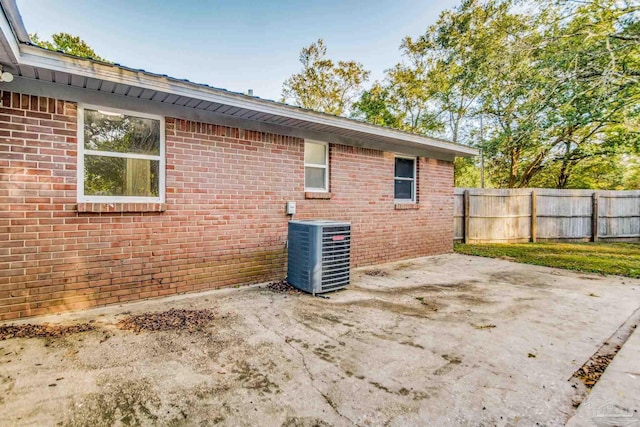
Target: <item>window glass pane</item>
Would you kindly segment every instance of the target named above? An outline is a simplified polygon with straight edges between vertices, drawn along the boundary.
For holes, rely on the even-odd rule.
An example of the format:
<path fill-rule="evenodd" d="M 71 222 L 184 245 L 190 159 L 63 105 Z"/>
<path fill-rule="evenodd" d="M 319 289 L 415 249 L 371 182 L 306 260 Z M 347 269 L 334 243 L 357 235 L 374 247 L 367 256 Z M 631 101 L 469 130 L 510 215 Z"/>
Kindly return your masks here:
<path fill-rule="evenodd" d="M 312 143 L 307 141 L 305 144 L 305 163 L 309 164 L 313 164 L 326 165 L 326 152 L 327 146 L 323 144 Z"/>
<path fill-rule="evenodd" d="M 414 178 L 414 159 L 399 158 L 395 158 L 395 177 Z"/>
<path fill-rule="evenodd" d="M 132 159 L 103 156 L 86 155 L 85 160 L 84 195 L 107 196 L 122 196 L 159 197 L 159 161 L 142 159 Z"/>
<path fill-rule="evenodd" d="M 160 121 L 158 120 L 121 115 L 86 109 L 84 113 L 84 149 L 125 153 L 135 153 L 151 155 L 160 155 Z"/>
<path fill-rule="evenodd" d="M 326 170 L 321 168 L 305 167 L 305 188 L 325 189 L 325 176 Z"/>
<path fill-rule="evenodd" d="M 397 180 L 396 178 L 395 183 L 395 192 L 394 192 L 396 200 L 413 200 L 413 181 L 407 180 Z"/>

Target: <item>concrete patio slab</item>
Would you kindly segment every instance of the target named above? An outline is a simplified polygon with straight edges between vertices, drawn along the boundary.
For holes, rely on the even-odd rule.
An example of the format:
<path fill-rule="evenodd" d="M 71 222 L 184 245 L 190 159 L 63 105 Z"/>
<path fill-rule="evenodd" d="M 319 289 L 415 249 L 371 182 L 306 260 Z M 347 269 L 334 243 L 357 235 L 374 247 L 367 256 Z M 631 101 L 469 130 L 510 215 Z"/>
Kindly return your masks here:
<path fill-rule="evenodd" d="M 451 254 L 355 270 L 350 288 L 322 298 L 273 292 L 264 287 L 251 287 L 194 294 L 23 321 L 69 323 L 92 321 L 97 330 L 57 338 L 0 340 L 0 411 L 3 425 L 223 425 L 302 426 L 323 425 L 400 426 L 423 425 L 495 425 L 499 426 L 562 425 L 575 414 L 574 404 L 586 397 L 586 389 L 570 377 L 640 305 L 640 280 L 579 273 L 496 260 Z M 173 308 L 215 310 L 216 318 L 204 329 L 133 333 L 116 328 L 117 321 L 130 314 L 161 311 Z"/>

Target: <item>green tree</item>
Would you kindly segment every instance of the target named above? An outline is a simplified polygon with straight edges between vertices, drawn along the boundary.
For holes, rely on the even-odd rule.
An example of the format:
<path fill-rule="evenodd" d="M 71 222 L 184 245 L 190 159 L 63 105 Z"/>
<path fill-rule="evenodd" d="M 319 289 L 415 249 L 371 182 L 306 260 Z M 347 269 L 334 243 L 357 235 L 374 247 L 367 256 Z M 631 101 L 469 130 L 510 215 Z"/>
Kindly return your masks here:
<path fill-rule="evenodd" d="M 547 86 L 555 88 L 554 102 L 547 111 L 548 130 L 538 163 L 531 166 L 533 170 L 548 167 L 556 168 L 555 187 L 562 188 L 570 186 L 572 174 L 594 171 L 598 162 L 606 164 L 608 160 L 627 153 L 637 152 L 640 145 L 640 108 L 640 21 L 637 14 L 639 7 L 632 8 L 629 2 L 621 2 L 614 0 L 601 0 L 581 3 L 564 0 L 555 14 L 553 24 L 549 26 L 545 36 L 545 45 L 542 50 L 541 63 L 549 76 Z M 559 18 L 567 14 L 573 18 L 567 22 Z M 579 167 L 581 163 L 588 163 L 591 167 Z"/>
<path fill-rule="evenodd" d="M 370 72 L 364 69 L 363 65 L 354 61 L 341 61 L 335 62 L 327 57 L 327 49 L 323 40 L 320 39 L 309 46 L 302 49 L 299 58 L 303 68 L 300 72 L 293 75 L 284 82 L 282 92 L 282 101 L 292 103 L 301 107 L 336 115 L 344 115 L 348 113 L 353 102 L 360 94 L 363 83 L 368 80 Z"/>
<path fill-rule="evenodd" d="M 359 100 L 352 105 L 352 118 L 361 120 L 381 126 L 402 129 L 402 125 L 401 121 L 395 112 L 391 110 L 392 105 L 391 94 L 391 89 L 387 86 L 383 86 L 380 82 L 375 82 L 372 87 L 368 90 L 363 91 Z"/>
<path fill-rule="evenodd" d="M 489 134 L 497 135 L 499 126 L 503 128 L 500 136 L 503 142 L 514 147 L 506 158 L 517 164 L 522 148 L 519 141 L 529 141 L 531 127 L 526 125 L 529 114 L 526 108 L 537 108 L 537 99 L 528 90 L 534 77 L 530 71 L 534 57 L 521 53 L 527 52 L 529 45 L 520 40 L 527 37 L 532 27 L 529 16 L 511 13 L 511 2 L 498 0 L 464 0 L 458 8 L 444 12 L 436 23 L 428 28 L 424 34 L 416 38 L 406 37 L 401 44 L 404 62 L 387 71 L 384 88 L 386 106 L 363 103 L 370 92 L 365 92 L 360 102 L 356 103 L 360 117 L 377 122 L 383 114 L 391 113 L 399 128 L 432 136 L 443 136 L 455 142 L 471 145 L 478 145 L 478 118 L 485 117 L 489 122 Z M 457 162 L 456 169 L 458 173 L 473 173 L 477 179 L 479 175 L 473 160 Z M 487 146 L 497 164 L 503 158 L 498 143 Z M 508 162 L 503 161 L 500 170 L 509 169 Z M 394 122 L 385 117 L 386 124 Z M 466 181 L 480 182 L 474 178 Z"/>
<path fill-rule="evenodd" d="M 539 18 L 517 13 L 512 13 L 510 8 L 503 11 L 493 23 L 492 27 L 493 33 L 491 51 L 482 65 L 482 93 L 479 100 L 479 111 L 486 119 L 488 137 L 483 145 L 487 155 L 489 174 L 494 182 L 501 187 L 526 187 L 531 175 L 530 164 L 538 155 L 537 150 L 544 138 L 542 133 L 545 110 L 551 103 L 552 96 L 545 86 L 544 73 L 537 65 L 539 60 L 536 48 L 543 40 L 537 29 L 541 24 Z"/>
<path fill-rule="evenodd" d="M 563 188 L 636 188 L 638 163 L 632 160 L 640 153 L 640 7 L 635 0 L 538 0 L 531 6 L 517 0 L 462 0 L 460 6 L 442 13 L 437 22 L 416 38 L 406 37 L 401 44 L 402 62 L 387 71 L 385 78 L 363 92 L 351 109 L 352 117 L 380 125 L 437 137 L 482 148 L 486 158 L 486 179 L 492 186 L 509 187 L 541 186 Z M 479 182 L 475 160 L 456 161 L 456 182 L 466 186 Z M 315 104 L 333 100 L 331 89 L 312 91 Z M 484 138 L 480 141 L 478 128 L 481 120 L 484 124 Z M 303 50 L 303 58 L 313 57 L 312 50 Z M 324 58 L 325 50 L 319 48 L 319 57 Z M 324 67 L 314 66 L 309 69 L 322 71 Z M 303 82 L 315 82 L 313 78 L 303 78 Z M 326 72 L 310 74 L 324 77 Z"/>
<path fill-rule="evenodd" d="M 404 61 L 386 71 L 386 76 L 383 82 L 375 82 L 371 89 L 363 92 L 359 100 L 353 106 L 352 117 L 414 133 L 436 136 L 443 129 L 443 123 L 437 116 L 431 106 L 434 95 L 434 86 L 428 76 L 430 64 L 403 44 L 401 47 Z"/>
<path fill-rule="evenodd" d="M 493 40 L 492 50 L 499 55 L 488 53 L 484 64 L 479 65 L 486 82 L 480 98 L 482 114 L 489 118 L 489 139 L 486 147 L 490 159 L 488 165 L 493 180 L 500 186 L 523 187 L 541 183 L 556 188 L 583 186 L 602 188 L 591 176 L 598 176 L 612 188 L 620 185 L 605 172 L 612 158 L 638 150 L 638 65 L 639 41 L 637 10 L 615 0 L 599 0 L 592 2 L 561 1 L 558 8 L 540 0 L 540 10 L 532 15 L 515 11 L 511 6 L 502 13 L 500 19 L 503 23 L 492 33 L 504 35 Z M 535 179 L 538 174 L 545 179 Z"/>
<path fill-rule="evenodd" d="M 431 115 L 444 123 L 447 137 L 456 142 L 475 144 L 478 116 L 485 118 L 486 141 L 483 145 L 488 158 L 487 164 L 489 180 L 501 187 L 521 187 L 543 182 L 548 186 L 563 188 L 577 184 L 598 186 L 593 180 L 579 178 L 603 169 L 597 165 L 611 164 L 608 159 L 638 150 L 638 114 L 640 102 L 638 92 L 640 38 L 637 7 L 615 0 L 584 2 L 561 1 L 558 6 L 540 1 L 540 8 L 534 13 L 508 0 L 464 0 L 458 8 L 443 13 L 437 23 L 416 39 L 406 38 L 402 46 L 413 59 L 411 70 L 425 75 L 423 88 L 429 95 L 424 104 L 431 110 Z M 472 165 L 465 163 L 456 171 L 472 174 Z M 540 173 L 545 179 L 534 179 Z M 604 182 L 606 174 L 599 173 Z M 611 186 L 619 185 L 609 179 Z"/>
<path fill-rule="evenodd" d="M 626 166 L 626 170 L 624 172 L 624 181 L 623 188 L 631 190 L 640 190 L 640 156 L 631 156 L 625 162 Z"/>
<path fill-rule="evenodd" d="M 456 158 L 454 164 L 454 183 L 456 187 L 471 188 L 475 188 L 480 187 L 481 181 L 481 174 L 480 170 L 476 164 L 474 158 L 468 157 L 470 158 Z"/>
<path fill-rule="evenodd" d="M 51 35 L 52 41 L 42 40 L 39 38 L 38 34 L 30 34 L 29 37 L 34 44 L 49 50 L 57 51 L 61 51 L 67 54 L 80 57 L 93 59 L 106 62 L 106 60 L 98 55 L 87 43 L 78 36 L 74 36 L 67 33 L 62 32 Z"/>
<path fill-rule="evenodd" d="M 425 75 L 424 82 L 430 94 L 429 98 L 434 115 L 444 123 L 447 135 L 453 142 L 473 144 L 473 129 L 467 124 L 479 114 L 478 99 L 484 88 L 487 58 L 495 54 L 494 47 L 500 42 L 499 38 L 505 30 L 515 27 L 513 23 L 506 22 L 510 17 L 507 13 L 510 3 L 497 1 L 489 1 L 485 3 L 475 0 L 463 0 L 458 8 L 443 12 L 436 23 L 428 28 L 424 34 L 416 38 L 406 37 L 401 46 L 407 56 L 411 57 L 416 69 L 422 70 Z"/>

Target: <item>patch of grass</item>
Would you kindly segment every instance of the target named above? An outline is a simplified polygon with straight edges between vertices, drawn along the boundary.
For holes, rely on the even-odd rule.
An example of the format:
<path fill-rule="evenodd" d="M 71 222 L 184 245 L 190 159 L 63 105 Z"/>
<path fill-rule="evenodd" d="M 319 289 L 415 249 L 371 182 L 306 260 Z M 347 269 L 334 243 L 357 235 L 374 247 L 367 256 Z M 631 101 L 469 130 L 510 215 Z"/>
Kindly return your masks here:
<path fill-rule="evenodd" d="M 640 278 L 640 244 L 636 243 L 523 243 L 521 244 L 456 244 L 454 248 L 455 252 L 468 255 L 512 259 L 517 262 L 595 273 L 625 276 L 635 278 Z"/>

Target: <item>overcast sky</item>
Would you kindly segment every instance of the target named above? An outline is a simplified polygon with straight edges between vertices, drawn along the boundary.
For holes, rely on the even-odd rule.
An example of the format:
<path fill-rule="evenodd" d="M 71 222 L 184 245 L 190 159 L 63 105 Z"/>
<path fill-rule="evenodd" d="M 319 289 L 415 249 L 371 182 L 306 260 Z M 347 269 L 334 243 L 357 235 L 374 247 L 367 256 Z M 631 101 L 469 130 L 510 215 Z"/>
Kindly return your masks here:
<path fill-rule="evenodd" d="M 320 38 L 324 39 L 331 59 L 357 60 L 372 72 L 372 80 L 381 79 L 384 71 L 400 60 L 399 44 L 404 36 L 422 34 L 428 25 L 434 22 L 442 11 L 458 4 L 459 0 L 297 0 L 208 0 L 155 1 L 151 0 L 17 0 L 27 31 L 47 40 L 55 32 L 67 32 L 81 37 L 101 56 L 119 64 L 240 92 L 252 88 L 257 96 L 276 100 L 280 98 L 282 82 L 301 67 L 298 58 L 301 48 Z"/>

